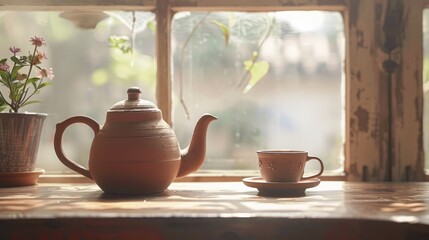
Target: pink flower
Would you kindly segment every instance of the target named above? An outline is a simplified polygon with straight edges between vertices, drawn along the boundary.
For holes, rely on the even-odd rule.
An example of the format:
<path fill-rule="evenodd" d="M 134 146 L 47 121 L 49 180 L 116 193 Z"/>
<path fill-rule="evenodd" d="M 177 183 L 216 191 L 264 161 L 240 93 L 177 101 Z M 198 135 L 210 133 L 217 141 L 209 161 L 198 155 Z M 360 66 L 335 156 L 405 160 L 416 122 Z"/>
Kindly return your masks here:
<path fill-rule="evenodd" d="M 45 51 L 41 52 L 37 51 L 34 56 L 34 57 L 30 55 L 29 58 L 30 59 L 32 60 L 32 64 L 36 65 L 41 64 L 43 59 L 47 59 L 47 56 Z"/>
<path fill-rule="evenodd" d="M 54 80 L 53 79 L 55 76 L 52 68 L 48 68 L 50 69 L 40 69 L 39 73 L 39 77 L 41 78 L 45 78 L 46 77 L 50 79 L 50 80 Z"/>
<path fill-rule="evenodd" d="M 42 51 L 43 52 L 37 52 L 36 54 L 36 58 L 40 59 L 38 60 L 40 61 L 44 59 L 48 59 L 47 58 L 46 52 Z"/>
<path fill-rule="evenodd" d="M 6 63 L 2 64 L 1 62 L 0 65 L 0 70 L 5 71 L 5 72 L 9 70 L 10 66 Z"/>
<path fill-rule="evenodd" d="M 42 45 L 46 45 L 46 42 L 44 38 L 35 36 L 36 37 L 31 38 L 30 41 L 32 44 L 33 45 L 39 47 L 44 46 Z"/>
<path fill-rule="evenodd" d="M 22 50 L 19 48 L 14 47 L 10 47 L 9 49 L 14 55 L 19 52 Z"/>
<path fill-rule="evenodd" d="M 39 65 L 47 58 L 46 52 L 40 51 L 39 47 L 45 46 L 46 42 L 44 38 L 35 36 L 30 38 L 29 42 L 33 45 L 27 55 L 18 56 L 17 54 L 22 52 L 20 48 L 10 45 L 9 50 L 12 54 L 8 53 L 12 61 L 13 67 L 8 65 L 7 58 L 0 59 L 0 79 L 5 90 L 9 94 L 4 94 L 2 88 L 0 91 L 0 103 L 1 107 L 8 105 L 10 109 L 9 112 L 18 112 L 21 107 L 31 103 L 38 102 L 36 101 L 29 101 L 32 96 L 41 91 L 41 89 L 50 84 L 46 81 L 54 79 L 54 73 L 52 68 L 43 68 Z M 20 72 L 22 71 L 27 73 L 25 74 Z"/>

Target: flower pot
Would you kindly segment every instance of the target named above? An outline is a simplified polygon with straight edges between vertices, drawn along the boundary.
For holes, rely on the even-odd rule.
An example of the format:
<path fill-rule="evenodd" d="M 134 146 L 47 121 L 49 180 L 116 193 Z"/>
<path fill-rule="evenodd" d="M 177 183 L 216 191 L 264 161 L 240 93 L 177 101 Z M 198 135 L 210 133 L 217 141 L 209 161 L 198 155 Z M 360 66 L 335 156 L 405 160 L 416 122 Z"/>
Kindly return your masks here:
<path fill-rule="evenodd" d="M 34 171 L 37 154 L 41 135 L 44 121 L 48 114 L 34 113 L 0 113 L 0 173 L 21 172 L 29 172 Z"/>

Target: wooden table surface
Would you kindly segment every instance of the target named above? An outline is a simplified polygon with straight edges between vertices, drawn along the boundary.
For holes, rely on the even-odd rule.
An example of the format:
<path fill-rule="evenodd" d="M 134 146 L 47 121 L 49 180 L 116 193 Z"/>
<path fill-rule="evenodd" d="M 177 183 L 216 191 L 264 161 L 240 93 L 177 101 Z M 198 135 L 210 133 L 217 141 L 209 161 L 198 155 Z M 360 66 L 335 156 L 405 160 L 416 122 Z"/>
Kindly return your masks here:
<path fill-rule="evenodd" d="M 53 238 L 74 239 L 86 238 L 97 239 L 127 239 L 131 238 L 158 239 L 267 239 L 275 238 L 296 239 L 429 239 L 429 183 L 371 183 L 331 182 L 325 181 L 315 188 L 307 189 L 305 197 L 269 197 L 259 196 L 257 190 L 246 186 L 242 182 L 198 183 L 173 183 L 165 193 L 147 196 L 118 196 L 105 194 L 94 184 L 41 184 L 34 186 L 0 189 L 0 239 L 20 238 L 25 239 L 46 239 L 46 235 Z"/>

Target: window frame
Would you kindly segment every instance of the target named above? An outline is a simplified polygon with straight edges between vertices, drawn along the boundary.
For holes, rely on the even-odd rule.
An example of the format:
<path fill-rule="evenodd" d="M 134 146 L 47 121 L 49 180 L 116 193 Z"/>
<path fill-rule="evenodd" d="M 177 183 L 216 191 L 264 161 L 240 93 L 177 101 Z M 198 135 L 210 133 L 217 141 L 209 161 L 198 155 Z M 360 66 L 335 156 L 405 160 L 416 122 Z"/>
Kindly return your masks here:
<path fill-rule="evenodd" d="M 429 178 L 424 172 L 423 130 L 423 55 L 422 16 L 423 8 L 429 5 L 429 0 L 293 0 L 289 1 L 267 0 L 263 1 L 257 0 L 124 0 L 120 1 L 104 0 L 0 0 L 0 11 L 27 11 L 80 10 L 83 5 L 88 10 L 137 10 L 152 11 L 156 14 L 157 28 L 156 42 L 157 54 L 157 83 L 156 92 L 157 104 L 162 111 L 165 120 L 172 125 L 172 94 L 170 33 L 172 16 L 179 11 L 265 11 L 310 10 L 338 11 L 343 15 L 346 43 L 344 87 L 345 95 L 345 134 L 344 145 L 345 161 L 344 175 L 324 176 L 323 179 L 336 180 L 369 181 L 417 181 Z M 190 176 L 192 180 L 202 179 L 198 176 Z M 231 180 L 242 177 L 223 178 Z M 222 180 L 216 175 L 212 179 Z"/>

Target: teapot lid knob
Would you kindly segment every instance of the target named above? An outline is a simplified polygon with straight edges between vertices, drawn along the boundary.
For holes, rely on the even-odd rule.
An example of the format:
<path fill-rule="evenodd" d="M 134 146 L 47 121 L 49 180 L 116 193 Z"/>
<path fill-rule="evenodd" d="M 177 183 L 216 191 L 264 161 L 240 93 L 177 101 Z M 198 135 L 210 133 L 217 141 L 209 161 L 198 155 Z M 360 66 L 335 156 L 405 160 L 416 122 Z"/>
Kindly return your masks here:
<path fill-rule="evenodd" d="M 128 88 L 127 92 L 128 96 L 128 100 L 139 100 L 141 91 L 139 87 L 132 87 Z"/>
<path fill-rule="evenodd" d="M 127 91 L 128 97 L 127 99 L 116 103 L 110 108 L 109 112 L 114 112 L 135 111 L 142 111 L 151 110 L 151 111 L 155 110 L 159 111 L 159 110 L 155 104 L 151 102 L 146 100 L 140 99 L 141 90 L 137 87 L 129 87 Z"/>

